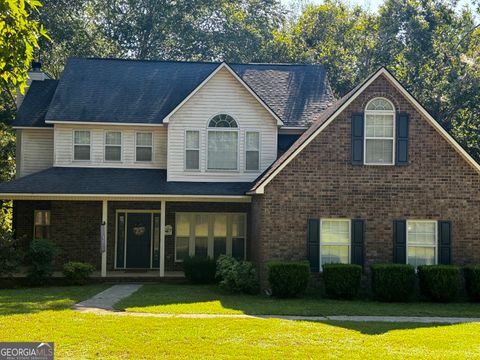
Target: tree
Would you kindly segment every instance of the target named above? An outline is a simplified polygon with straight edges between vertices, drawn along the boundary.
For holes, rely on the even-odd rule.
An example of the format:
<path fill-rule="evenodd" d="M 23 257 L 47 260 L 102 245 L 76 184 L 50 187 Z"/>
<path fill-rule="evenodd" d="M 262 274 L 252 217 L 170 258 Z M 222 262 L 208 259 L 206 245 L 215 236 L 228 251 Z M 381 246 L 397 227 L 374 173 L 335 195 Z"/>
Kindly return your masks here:
<path fill-rule="evenodd" d="M 33 50 L 39 47 L 38 40 L 41 36 L 48 37 L 46 32 L 42 25 L 37 21 L 31 18 L 33 12 L 36 12 L 41 5 L 40 1 L 34 0 L 0 0 L 0 77 L 3 82 L 2 90 L 10 92 L 9 85 L 18 86 L 23 93 L 26 82 L 27 72 L 33 59 Z"/>

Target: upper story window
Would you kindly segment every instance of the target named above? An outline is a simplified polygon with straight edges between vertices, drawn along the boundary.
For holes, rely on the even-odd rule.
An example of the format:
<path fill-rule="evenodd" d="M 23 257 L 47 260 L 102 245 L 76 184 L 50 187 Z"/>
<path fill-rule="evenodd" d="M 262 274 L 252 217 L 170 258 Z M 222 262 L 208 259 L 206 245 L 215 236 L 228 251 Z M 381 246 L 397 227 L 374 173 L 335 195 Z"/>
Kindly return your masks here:
<path fill-rule="evenodd" d="M 247 131 L 245 136 L 246 138 L 245 143 L 245 169 L 248 171 L 258 171 L 260 163 L 260 136 L 259 132 L 253 132 Z"/>
<path fill-rule="evenodd" d="M 136 132 L 136 161 L 141 162 L 151 162 L 153 153 L 153 136 L 151 132 Z"/>
<path fill-rule="evenodd" d="M 91 140 L 91 136 L 90 131 L 85 131 L 75 130 L 74 133 L 74 160 L 79 161 L 90 161 Z"/>
<path fill-rule="evenodd" d="M 105 148 L 104 157 L 105 161 L 121 161 L 122 143 L 122 132 L 117 132 L 109 131 L 105 133 Z"/>
<path fill-rule="evenodd" d="M 200 162 L 199 163 L 200 143 L 200 132 L 195 130 L 187 130 L 185 134 L 186 137 L 185 142 L 185 170 L 199 170 Z"/>
<path fill-rule="evenodd" d="M 215 115 L 209 122 L 208 127 L 208 151 L 207 170 L 238 170 L 238 126 L 235 120 L 229 115 L 225 114 Z"/>
<path fill-rule="evenodd" d="M 365 150 L 365 164 L 372 165 L 394 165 L 395 123 L 395 109 L 391 102 L 383 98 L 375 98 L 368 103 L 365 110 L 365 140 L 364 144 Z"/>

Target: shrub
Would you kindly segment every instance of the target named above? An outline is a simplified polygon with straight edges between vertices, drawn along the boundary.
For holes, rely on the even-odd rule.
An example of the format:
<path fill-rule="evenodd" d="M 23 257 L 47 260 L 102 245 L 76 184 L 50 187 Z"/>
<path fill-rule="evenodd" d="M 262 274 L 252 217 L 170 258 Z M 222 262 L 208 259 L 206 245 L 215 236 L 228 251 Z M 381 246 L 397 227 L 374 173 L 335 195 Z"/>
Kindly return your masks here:
<path fill-rule="evenodd" d="M 350 264 L 325 264 L 323 267 L 323 275 L 325 286 L 325 290 L 328 297 L 339 299 L 353 299 L 358 293 L 360 286 L 362 267 L 358 265 Z"/>
<path fill-rule="evenodd" d="M 425 265 L 418 267 L 418 271 L 421 293 L 431 301 L 440 302 L 449 302 L 454 300 L 457 295 L 459 287 L 459 267 L 448 265 Z"/>
<path fill-rule="evenodd" d="M 6 276 L 10 276 L 17 271 L 20 265 L 22 257 L 21 256 L 17 245 L 18 241 L 13 237 L 12 232 L 4 229 L 0 228 L 0 277 Z"/>
<path fill-rule="evenodd" d="M 480 265 L 471 265 L 464 268 L 464 272 L 465 284 L 468 296 L 474 301 L 480 301 Z"/>
<path fill-rule="evenodd" d="M 254 265 L 250 262 L 244 261 L 238 261 L 231 256 L 221 255 L 217 261 L 217 276 L 220 280 L 220 287 L 231 292 L 240 292 L 250 294 L 258 293 L 259 289 L 259 286 Z"/>
<path fill-rule="evenodd" d="M 214 283 L 215 281 L 216 265 L 215 261 L 207 257 L 193 256 L 195 257 L 188 257 L 184 260 L 183 264 L 185 276 L 191 283 L 198 284 L 203 284 Z"/>
<path fill-rule="evenodd" d="M 308 261 L 274 261 L 267 264 L 268 272 L 268 280 L 270 284 L 273 295 L 277 297 L 294 297 L 303 293 L 307 287 L 310 275 L 310 269 Z"/>
<path fill-rule="evenodd" d="M 54 268 L 53 267 L 53 262 L 54 258 L 60 251 L 52 241 L 45 239 L 36 239 L 31 242 L 28 254 L 30 261 L 30 267 L 28 271 L 28 277 L 33 285 L 41 285 L 47 282 L 48 279 L 52 276 Z"/>
<path fill-rule="evenodd" d="M 63 273 L 68 282 L 73 285 L 82 285 L 86 283 L 91 274 L 95 271 L 95 267 L 92 264 L 80 262 L 67 262 L 63 267 Z"/>
<path fill-rule="evenodd" d="M 416 280 L 415 269 L 413 266 L 405 264 L 375 264 L 371 266 L 372 274 L 372 291 L 376 300 L 388 302 L 405 302 L 410 300 L 414 294 L 415 290 L 415 284 Z"/>

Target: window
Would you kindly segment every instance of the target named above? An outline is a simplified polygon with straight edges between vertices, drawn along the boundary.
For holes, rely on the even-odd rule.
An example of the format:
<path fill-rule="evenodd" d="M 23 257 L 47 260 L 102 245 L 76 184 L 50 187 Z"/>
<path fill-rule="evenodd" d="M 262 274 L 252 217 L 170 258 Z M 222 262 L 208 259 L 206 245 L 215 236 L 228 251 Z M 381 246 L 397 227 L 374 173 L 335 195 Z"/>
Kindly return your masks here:
<path fill-rule="evenodd" d="M 246 255 L 246 215 L 242 213 L 176 213 L 175 248 L 175 261 L 182 261 L 188 256 L 197 256 L 208 257 L 216 259 L 223 254 L 228 254 L 240 260 L 244 260 Z"/>
<path fill-rule="evenodd" d="M 429 265 L 436 264 L 437 260 L 437 221 L 409 221 L 407 223 L 407 263 L 416 267 L 420 265 Z"/>
<path fill-rule="evenodd" d="M 136 161 L 143 162 L 148 162 L 152 161 L 153 139 L 151 132 L 140 132 L 136 134 Z"/>
<path fill-rule="evenodd" d="M 376 165 L 394 165 L 394 147 L 395 111 L 393 106 L 388 100 L 381 98 L 375 98 L 368 103 L 365 112 L 365 164 Z"/>
<path fill-rule="evenodd" d="M 248 171 L 259 171 L 260 151 L 260 134 L 257 132 L 246 132 L 245 158 L 245 169 Z"/>
<path fill-rule="evenodd" d="M 210 170 L 238 170 L 238 127 L 236 121 L 231 116 L 224 114 L 213 117 L 210 121 L 208 127 L 208 153 L 207 168 Z"/>
<path fill-rule="evenodd" d="M 49 210 L 34 210 L 34 239 L 50 239 L 50 215 L 51 215 Z"/>
<path fill-rule="evenodd" d="M 332 263 L 350 263 L 351 230 L 350 221 L 349 219 L 322 219 L 320 229 L 320 264 L 322 265 Z"/>
<path fill-rule="evenodd" d="M 74 160 L 81 161 L 90 161 L 90 150 L 91 146 L 90 137 L 90 131 L 74 131 Z"/>
<path fill-rule="evenodd" d="M 122 136 L 121 132 L 109 132 L 111 131 L 105 133 L 105 150 L 104 157 L 105 161 L 121 161 L 122 140 Z"/>
<path fill-rule="evenodd" d="M 199 147 L 200 149 L 199 140 L 199 131 L 192 131 L 188 130 L 186 131 L 185 148 L 185 168 L 188 170 L 199 170 Z"/>

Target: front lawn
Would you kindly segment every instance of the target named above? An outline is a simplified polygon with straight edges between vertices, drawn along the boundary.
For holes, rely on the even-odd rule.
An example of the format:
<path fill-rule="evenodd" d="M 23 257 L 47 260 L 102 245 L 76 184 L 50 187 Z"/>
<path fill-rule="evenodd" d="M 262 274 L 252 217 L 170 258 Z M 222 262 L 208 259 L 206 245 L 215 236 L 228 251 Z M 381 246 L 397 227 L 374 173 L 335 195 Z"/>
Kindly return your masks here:
<path fill-rule="evenodd" d="M 195 358 L 202 359 L 235 358 L 257 358 L 261 359 L 284 358 L 329 358 L 360 359 L 371 358 L 394 359 L 427 359 L 438 358 L 467 359 L 480 357 L 480 324 L 447 325 L 337 322 L 306 322 L 271 319 L 244 319 L 226 318 L 204 319 L 167 318 L 104 315 L 81 313 L 68 309 L 69 305 L 102 290 L 104 286 L 95 285 L 82 287 L 43 288 L 12 290 L 0 290 L 0 341 L 55 341 L 55 359 L 119 359 Z M 189 287 L 180 287 L 186 291 Z"/>
<path fill-rule="evenodd" d="M 220 314 L 254 314 L 321 316 L 330 315 L 370 315 L 411 316 L 441 316 L 480 317 L 480 304 L 474 303 L 453 303 L 449 304 L 429 303 L 397 303 L 393 304 L 370 301 L 341 301 L 325 299 L 311 295 L 297 299 L 280 299 L 258 296 L 231 294 L 221 291 L 216 285 L 185 285 L 163 284 L 149 284 L 144 286 L 134 294 L 114 305 L 118 309 L 134 312 L 167 313 L 197 313 Z"/>

